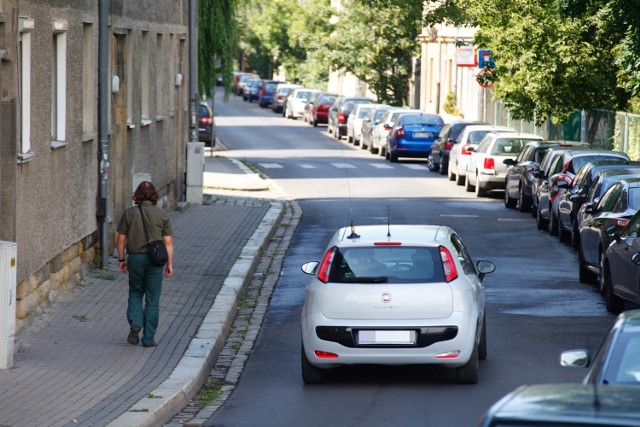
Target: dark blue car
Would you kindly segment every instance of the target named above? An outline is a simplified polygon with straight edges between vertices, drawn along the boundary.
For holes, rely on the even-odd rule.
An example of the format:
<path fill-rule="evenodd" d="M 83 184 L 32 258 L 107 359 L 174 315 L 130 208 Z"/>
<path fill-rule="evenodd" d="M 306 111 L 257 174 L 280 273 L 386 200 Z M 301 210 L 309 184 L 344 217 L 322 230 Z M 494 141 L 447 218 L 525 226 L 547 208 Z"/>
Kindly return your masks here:
<path fill-rule="evenodd" d="M 397 162 L 399 157 L 428 158 L 433 143 L 444 125 L 444 121 L 439 115 L 423 113 L 409 113 L 401 115 L 389 134 L 387 140 L 385 155 L 387 160 L 393 162 Z"/>
<path fill-rule="evenodd" d="M 273 80 L 263 80 L 258 95 L 258 103 L 260 107 L 265 108 L 271 106 L 273 97 L 277 87 L 279 83 L 284 83 L 284 82 Z"/>

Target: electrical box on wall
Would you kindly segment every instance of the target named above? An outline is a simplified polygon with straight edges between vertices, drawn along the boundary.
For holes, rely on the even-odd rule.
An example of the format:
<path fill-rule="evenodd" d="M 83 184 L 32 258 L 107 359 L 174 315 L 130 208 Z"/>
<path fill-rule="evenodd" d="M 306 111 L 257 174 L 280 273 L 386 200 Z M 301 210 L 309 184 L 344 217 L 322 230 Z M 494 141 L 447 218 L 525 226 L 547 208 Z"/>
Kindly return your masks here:
<path fill-rule="evenodd" d="M 0 369 L 9 369 L 13 364 L 14 342 L 16 319 L 16 287 L 17 269 L 16 265 L 17 245 L 15 242 L 0 241 Z"/>

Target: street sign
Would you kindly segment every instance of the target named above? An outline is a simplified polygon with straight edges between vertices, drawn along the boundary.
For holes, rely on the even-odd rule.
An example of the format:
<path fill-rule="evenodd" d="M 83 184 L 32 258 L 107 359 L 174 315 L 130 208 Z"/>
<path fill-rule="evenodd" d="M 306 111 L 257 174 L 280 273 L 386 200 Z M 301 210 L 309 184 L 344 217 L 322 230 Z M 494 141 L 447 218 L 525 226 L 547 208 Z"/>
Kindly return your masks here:
<path fill-rule="evenodd" d="M 456 51 L 456 63 L 458 67 L 475 67 L 477 64 L 477 57 L 476 52 L 474 46 L 459 46 Z"/>
<path fill-rule="evenodd" d="M 492 57 L 492 51 L 485 49 L 479 49 L 478 52 L 478 68 L 481 69 L 487 68 L 494 69 L 495 67 L 495 63 Z"/>

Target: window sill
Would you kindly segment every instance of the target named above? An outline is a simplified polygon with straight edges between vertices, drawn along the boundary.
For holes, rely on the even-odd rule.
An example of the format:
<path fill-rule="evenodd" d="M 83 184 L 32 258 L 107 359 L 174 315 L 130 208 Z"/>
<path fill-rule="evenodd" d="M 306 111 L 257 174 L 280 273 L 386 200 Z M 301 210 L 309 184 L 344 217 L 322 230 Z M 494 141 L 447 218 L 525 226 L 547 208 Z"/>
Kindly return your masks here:
<path fill-rule="evenodd" d="M 126 125 L 128 129 L 135 129 L 136 126 L 134 125 L 132 121 L 128 120 L 127 121 Z"/>
<path fill-rule="evenodd" d="M 18 164 L 22 164 L 27 163 L 34 159 L 35 159 L 36 155 L 34 152 L 30 151 L 26 153 L 22 153 L 17 156 L 17 160 Z"/>
<path fill-rule="evenodd" d="M 94 133 L 84 133 L 82 137 L 82 141 L 85 142 L 91 142 L 96 138 L 96 134 Z"/>
<path fill-rule="evenodd" d="M 155 120 L 157 121 L 155 122 L 161 122 L 165 120 L 165 116 L 159 115 L 161 116 L 156 116 Z"/>
<path fill-rule="evenodd" d="M 51 150 L 56 150 L 64 147 L 68 144 L 67 143 L 66 141 L 62 141 L 54 140 L 52 141 L 51 142 Z"/>
<path fill-rule="evenodd" d="M 142 118 L 141 121 L 141 127 L 144 127 L 149 125 L 153 122 L 152 121 L 146 118 Z"/>

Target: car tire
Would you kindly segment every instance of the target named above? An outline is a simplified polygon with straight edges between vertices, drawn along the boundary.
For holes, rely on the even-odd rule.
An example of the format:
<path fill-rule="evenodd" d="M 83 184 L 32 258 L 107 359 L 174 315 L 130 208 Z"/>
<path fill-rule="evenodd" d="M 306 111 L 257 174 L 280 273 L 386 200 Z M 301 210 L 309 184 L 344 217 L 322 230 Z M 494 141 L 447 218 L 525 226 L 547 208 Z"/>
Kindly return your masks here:
<path fill-rule="evenodd" d="M 576 220 L 572 219 L 570 241 L 571 246 L 575 249 L 578 249 L 580 244 L 579 233 Z"/>
<path fill-rule="evenodd" d="M 548 221 L 544 219 L 541 214 L 538 205 L 536 217 L 535 215 L 537 228 L 539 230 L 543 230 L 547 229 L 548 225 Z"/>
<path fill-rule="evenodd" d="M 326 377 L 327 370 L 322 369 L 317 367 L 311 364 L 308 360 L 305 352 L 303 344 L 301 347 L 301 371 L 303 382 L 310 385 L 323 383 Z"/>
<path fill-rule="evenodd" d="M 464 185 L 465 181 L 465 177 L 458 174 L 456 174 L 456 181 L 455 179 L 456 185 L 460 185 L 460 186 Z"/>
<path fill-rule="evenodd" d="M 447 175 L 448 171 L 447 168 L 448 164 L 445 164 L 442 154 L 439 161 L 439 171 L 441 175 Z"/>
<path fill-rule="evenodd" d="M 514 199 L 510 197 L 505 184 L 504 200 L 504 204 L 506 208 L 512 209 L 516 207 L 518 202 L 518 199 Z"/>
<path fill-rule="evenodd" d="M 486 360 L 488 355 L 487 336 L 487 327 L 486 312 L 483 316 L 483 324 L 480 337 L 480 341 L 478 345 L 478 354 L 479 360 Z"/>
<path fill-rule="evenodd" d="M 518 200 L 519 208 L 520 212 L 527 212 L 531 210 L 531 204 L 532 206 L 531 200 L 527 198 L 524 194 L 524 191 L 522 185 L 519 186 Z"/>
<path fill-rule="evenodd" d="M 558 220 L 558 236 L 560 241 L 564 243 L 570 243 L 571 241 L 571 231 L 567 230 Z"/>
<path fill-rule="evenodd" d="M 389 158 L 390 162 L 394 163 L 398 162 L 398 156 L 392 152 L 389 153 Z"/>
<path fill-rule="evenodd" d="M 487 195 L 487 190 L 483 187 L 482 186 L 478 176 L 476 176 L 476 178 L 475 193 L 476 197 L 486 197 Z"/>
<path fill-rule="evenodd" d="M 434 172 L 438 172 L 439 168 L 434 162 L 432 156 L 428 156 L 427 161 L 427 166 L 430 171 Z"/>
<path fill-rule="evenodd" d="M 551 206 L 550 205 L 549 210 L 548 231 L 551 236 L 558 236 L 559 233 L 558 228 L 558 220 L 556 216 L 554 214 Z"/>
<path fill-rule="evenodd" d="M 581 249 L 578 249 L 579 271 L 579 280 L 581 283 L 592 284 L 597 284 L 597 277 L 592 271 L 588 269 L 583 257 Z"/>
<path fill-rule="evenodd" d="M 371 154 L 378 154 L 379 149 L 375 148 L 374 147 L 372 141 L 371 141 L 368 148 Z"/>
<path fill-rule="evenodd" d="M 315 118 L 313 121 L 313 125 L 314 127 L 318 127 L 318 122 Z"/>
<path fill-rule="evenodd" d="M 478 383 L 479 379 L 479 356 L 478 345 L 474 344 L 474 348 L 472 352 L 471 356 L 468 362 L 464 365 L 456 369 L 457 382 L 460 384 L 474 384 Z"/>
<path fill-rule="evenodd" d="M 452 172 L 452 168 L 450 167 L 449 166 L 447 173 L 449 181 L 455 181 L 456 179 L 456 175 Z"/>
<path fill-rule="evenodd" d="M 465 177 L 464 188 L 465 186 L 465 191 L 469 192 L 473 192 L 474 191 L 474 187 L 470 182 L 469 175 L 468 173 Z"/>
<path fill-rule="evenodd" d="M 603 294 L 606 308 L 610 313 L 615 314 L 620 314 L 624 310 L 625 306 L 625 301 L 614 293 L 611 276 L 607 265 L 603 274 Z"/>

